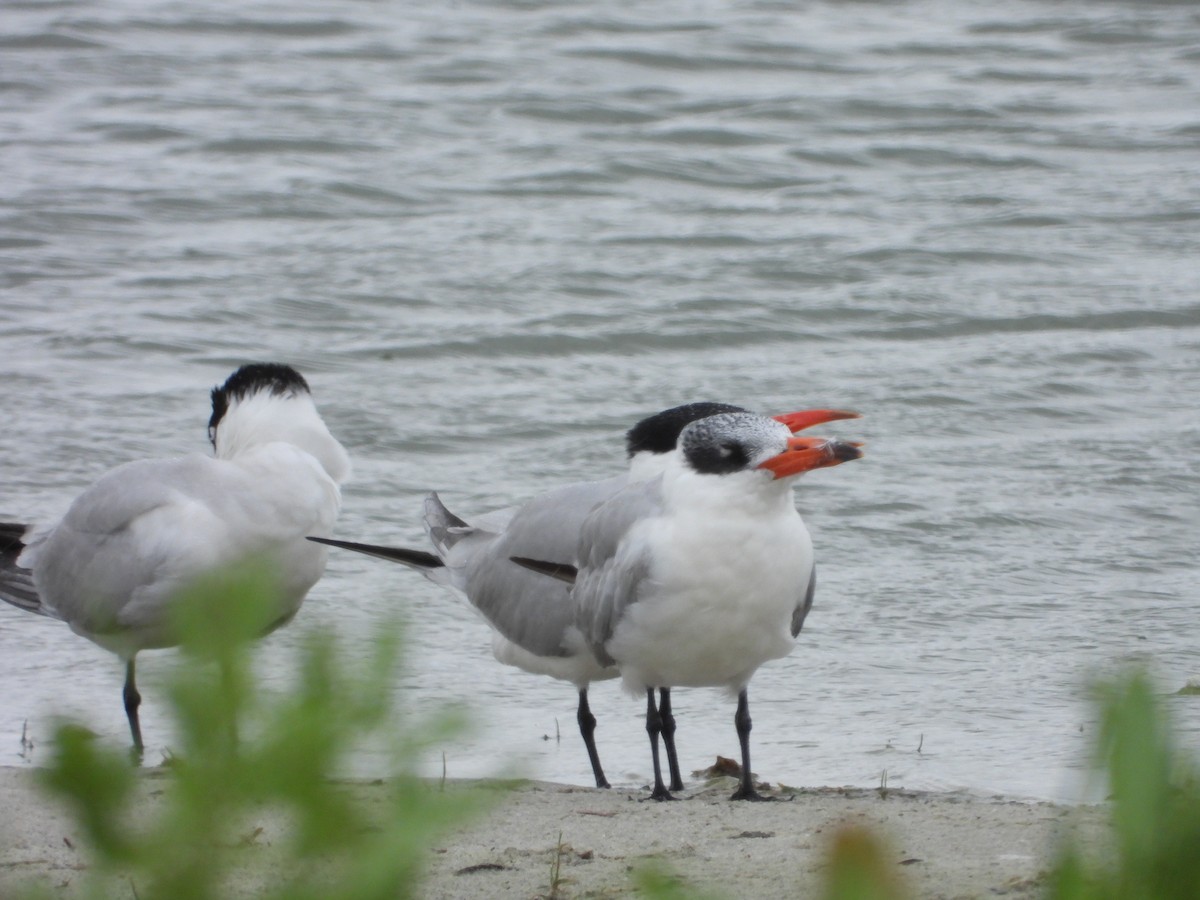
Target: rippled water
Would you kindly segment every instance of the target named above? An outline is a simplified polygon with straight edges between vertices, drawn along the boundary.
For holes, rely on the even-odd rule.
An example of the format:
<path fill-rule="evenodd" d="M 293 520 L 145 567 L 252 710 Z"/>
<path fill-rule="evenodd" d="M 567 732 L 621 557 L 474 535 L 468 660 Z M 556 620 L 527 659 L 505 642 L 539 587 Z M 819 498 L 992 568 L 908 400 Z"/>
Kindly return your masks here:
<path fill-rule="evenodd" d="M 1079 2 L 739 3 L 351 3 L 6 2 L 0 45 L 0 472 L 0 513 L 21 518 L 53 515 L 103 470 L 131 458 L 203 449 L 208 389 L 244 360 L 289 360 L 307 375 L 328 421 L 357 461 L 339 530 L 347 538 L 419 543 L 420 497 L 433 488 L 461 515 L 511 504 L 553 485 L 620 469 L 622 431 L 647 411 L 707 397 L 774 411 L 818 404 L 858 408 L 867 418 L 825 429 L 869 442 L 867 460 L 803 479 L 798 496 L 823 569 L 817 605 L 791 658 L 764 666 L 751 686 L 756 770 L 785 783 L 876 785 L 987 790 L 1042 797 L 1076 796 L 1092 727 L 1085 689 L 1090 676 L 1131 659 L 1149 662 L 1168 692 L 1199 676 L 1197 606 L 1200 467 L 1200 11 L 1190 3 Z M 445 748 L 450 775 L 482 774 L 517 758 L 531 776 L 588 784 L 570 688 L 496 665 L 485 628 L 467 607 L 400 567 L 337 554 L 293 627 L 264 642 L 264 666 L 277 673 L 305 627 L 336 628 L 357 644 L 393 609 L 409 613 L 414 666 L 396 687 L 420 708 L 468 699 L 481 721 L 475 737 Z M 28 719 L 42 760 L 53 711 L 84 712 L 99 731 L 125 739 L 118 662 L 61 625 L 0 608 L 0 764 L 18 765 L 22 724 Z M 592 691 L 609 775 L 640 784 L 650 772 L 638 703 L 609 682 Z M 717 690 L 676 692 L 684 769 L 736 753 L 731 704 Z M 1199 704 L 1182 696 L 1169 702 L 1189 746 L 1200 745 Z M 171 743 L 161 707 L 151 697 L 144 718 L 151 749 Z M 140 667 L 147 686 L 173 655 L 147 652 Z"/>

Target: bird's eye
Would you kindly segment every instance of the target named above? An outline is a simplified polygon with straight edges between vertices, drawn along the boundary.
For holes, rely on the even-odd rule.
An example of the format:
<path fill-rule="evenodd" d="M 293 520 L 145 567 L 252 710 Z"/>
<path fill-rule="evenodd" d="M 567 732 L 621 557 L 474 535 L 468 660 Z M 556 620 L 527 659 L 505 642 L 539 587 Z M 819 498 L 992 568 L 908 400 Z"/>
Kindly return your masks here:
<path fill-rule="evenodd" d="M 734 448 L 731 444 L 723 443 L 718 448 L 719 453 L 722 458 L 728 458 L 734 454 Z"/>

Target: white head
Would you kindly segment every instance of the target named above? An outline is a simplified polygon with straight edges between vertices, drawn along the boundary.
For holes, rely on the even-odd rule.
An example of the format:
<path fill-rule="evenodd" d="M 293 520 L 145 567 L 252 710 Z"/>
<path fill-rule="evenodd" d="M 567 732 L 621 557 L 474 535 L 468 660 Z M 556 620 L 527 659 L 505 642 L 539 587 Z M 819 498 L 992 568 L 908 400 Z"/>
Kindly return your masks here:
<path fill-rule="evenodd" d="M 626 433 L 626 447 L 631 481 L 647 481 L 662 473 L 675 453 L 680 433 L 688 425 L 697 420 L 722 413 L 735 412 L 745 412 L 744 408 L 728 404 L 705 401 L 677 406 L 644 418 Z"/>
<path fill-rule="evenodd" d="M 664 410 L 640 421 L 626 433 L 626 447 L 629 464 L 630 481 L 650 480 L 665 471 L 670 461 L 675 455 L 681 433 L 691 423 L 714 416 L 731 413 L 754 415 L 741 407 L 721 402 L 704 401 L 691 403 Z M 790 433 L 832 420 L 858 418 L 857 413 L 831 409 L 809 409 L 776 415 L 773 419 L 785 425 Z"/>
<path fill-rule="evenodd" d="M 793 436 L 791 428 L 779 420 L 745 412 L 718 414 L 693 422 L 683 429 L 679 438 L 679 448 L 687 465 L 699 474 L 718 476 L 753 470 L 763 470 L 774 479 L 790 478 L 812 469 L 830 466 L 861 457 L 860 445 L 830 439 Z"/>
<path fill-rule="evenodd" d="M 305 379 L 290 366 L 272 363 L 257 363 L 243 366 L 233 373 L 224 384 L 212 389 L 212 413 L 209 424 L 209 437 L 218 458 L 229 459 L 253 447 L 273 442 L 286 442 L 296 446 L 314 456 L 333 480 L 341 484 L 349 475 L 350 464 L 347 452 L 331 434 L 317 411 Z"/>

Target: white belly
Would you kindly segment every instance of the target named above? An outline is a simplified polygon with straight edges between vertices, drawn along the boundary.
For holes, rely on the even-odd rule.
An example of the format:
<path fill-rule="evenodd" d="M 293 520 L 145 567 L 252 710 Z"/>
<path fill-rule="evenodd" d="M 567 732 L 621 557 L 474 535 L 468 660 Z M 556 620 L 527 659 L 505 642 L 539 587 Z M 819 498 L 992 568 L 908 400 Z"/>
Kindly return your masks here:
<path fill-rule="evenodd" d="M 626 688 L 639 694 L 647 687 L 725 686 L 740 691 L 763 662 L 788 655 L 795 642 L 790 632 L 793 612 L 804 597 L 813 564 L 812 542 L 799 516 L 792 512 L 766 521 L 733 516 L 714 527 L 712 521 L 698 525 L 686 519 L 676 520 L 650 535 L 654 565 L 637 598 L 624 612 L 605 648 L 617 660 Z"/>

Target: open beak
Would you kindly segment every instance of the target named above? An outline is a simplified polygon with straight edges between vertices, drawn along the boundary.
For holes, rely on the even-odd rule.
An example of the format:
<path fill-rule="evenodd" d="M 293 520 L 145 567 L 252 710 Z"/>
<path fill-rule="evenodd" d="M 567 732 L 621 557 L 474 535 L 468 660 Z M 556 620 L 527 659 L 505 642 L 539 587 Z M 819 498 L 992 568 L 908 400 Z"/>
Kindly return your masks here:
<path fill-rule="evenodd" d="M 818 468 L 835 466 L 847 461 L 862 458 L 861 443 L 821 438 L 803 437 L 791 437 L 788 442 L 788 449 L 760 464 L 759 468 L 772 472 L 775 479 L 790 477 Z"/>
<path fill-rule="evenodd" d="M 774 419 L 784 424 L 794 433 L 816 425 L 838 420 L 861 418 L 860 414 L 850 411 L 826 409 L 811 409 L 781 414 L 773 416 Z"/>

